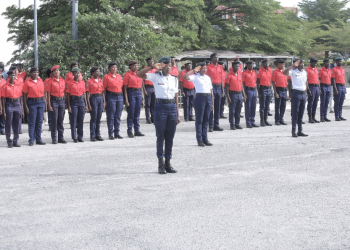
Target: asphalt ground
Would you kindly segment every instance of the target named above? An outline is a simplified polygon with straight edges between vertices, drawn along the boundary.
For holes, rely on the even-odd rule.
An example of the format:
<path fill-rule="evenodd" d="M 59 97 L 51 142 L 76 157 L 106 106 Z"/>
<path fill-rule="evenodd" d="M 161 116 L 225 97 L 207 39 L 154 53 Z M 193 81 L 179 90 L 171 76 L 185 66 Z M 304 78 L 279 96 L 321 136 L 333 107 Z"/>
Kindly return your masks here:
<path fill-rule="evenodd" d="M 194 122 L 183 122 L 178 125 L 174 143 L 172 165 L 179 173 L 163 175 L 157 174 L 156 141 L 154 126 L 141 121 L 141 130 L 147 136 L 138 138 L 99 142 L 89 142 L 89 123 L 84 124 L 85 143 L 73 143 L 70 137 L 69 125 L 65 124 L 66 145 L 52 145 L 47 125 L 44 126 L 43 139 L 48 145 L 28 147 L 25 124 L 20 139 L 21 148 L 7 149 L 4 135 L 0 137 L 0 249 L 350 249 L 350 182 L 349 157 L 350 121 L 334 122 L 334 115 L 330 115 L 331 123 L 305 124 L 304 131 L 309 138 L 291 138 L 290 110 L 285 115 L 288 126 L 275 126 L 262 128 L 246 129 L 242 120 L 243 130 L 230 131 L 228 120 L 221 119 L 220 123 L 225 131 L 209 133 L 209 139 L 215 146 L 202 148 L 196 145 Z M 107 140 L 107 127 L 102 123 L 102 136 Z M 345 107 L 343 117 L 350 118 L 350 107 Z M 123 121 L 121 135 L 126 136 L 126 125 Z"/>

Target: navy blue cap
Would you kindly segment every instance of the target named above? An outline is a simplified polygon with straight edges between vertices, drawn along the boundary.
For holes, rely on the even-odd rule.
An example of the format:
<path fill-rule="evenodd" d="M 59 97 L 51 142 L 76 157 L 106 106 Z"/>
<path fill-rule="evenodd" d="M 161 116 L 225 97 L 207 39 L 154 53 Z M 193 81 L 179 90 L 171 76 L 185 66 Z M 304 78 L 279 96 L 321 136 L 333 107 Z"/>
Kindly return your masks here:
<path fill-rule="evenodd" d="M 210 59 L 211 58 L 217 55 L 217 53 L 213 53 L 210 55 Z"/>
<path fill-rule="evenodd" d="M 280 63 L 285 63 L 285 60 L 281 59 L 279 59 L 275 62 Z"/>
<path fill-rule="evenodd" d="M 262 63 L 264 63 L 268 61 L 267 57 L 266 59 L 265 57 L 262 61 Z"/>
<path fill-rule="evenodd" d="M 315 62 L 317 63 L 318 61 L 318 59 L 314 57 L 311 57 L 310 59 L 310 63 Z"/>
<path fill-rule="evenodd" d="M 245 62 L 245 64 L 253 64 L 253 61 L 251 60 L 247 60 L 249 61 Z"/>
<path fill-rule="evenodd" d="M 158 63 L 160 63 L 169 64 L 170 62 L 170 57 L 161 57 L 163 58 L 159 59 Z"/>

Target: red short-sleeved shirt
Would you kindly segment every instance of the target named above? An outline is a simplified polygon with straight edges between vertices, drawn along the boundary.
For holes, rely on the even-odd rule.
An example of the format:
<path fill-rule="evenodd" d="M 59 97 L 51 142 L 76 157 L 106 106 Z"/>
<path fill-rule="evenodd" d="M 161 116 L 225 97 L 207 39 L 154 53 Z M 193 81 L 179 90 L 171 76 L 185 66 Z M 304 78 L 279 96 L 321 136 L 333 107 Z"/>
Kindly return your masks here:
<path fill-rule="evenodd" d="M 48 93 L 49 82 L 53 79 L 49 77 L 50 78 L 45 79 L 44 82 L 45 89 Z"/>
<path fill-rule="evenodd" d="M 255 70 L 250 70 L 248 69 L 243 72 L 243 76 L 242 80 L 245 84 L 246 87 L 250 87 L 255 88 L 256 86 L 256 74 Z"/>
<path fill-rule="evenodd" d="M 71 96 L 80 96 L 84 94 L 85 92 L 85 82 L 82 80 L 78 80 L 78 82 L 74 80 L 67 83 L 67 87 L 66 91 L 68 94 L 69 92 Z"/>
<path fill-rule="evenodd" d="M 0 91 L 1 93 L 1 88 L 6 84 L 6 80 L 5 80 L 1 78 L 0 81 Z"/>
<path fill-rule="evenodd" d="M 110 73 L 106 75 L 105 74 L 103 81 L 103 85 L 105 89 L 111 92 L 119 93 L 122 91 L 123 81 L 123 80 L 121 76 L 122 75 L 116 74 L 114 76 L 112 75 L 114 74 Z"/>
<path fill-rule="evenodd" d="M 16 79 L 15 80 L 15 84 L 17 84 L 21 85 L 22 89 L 23 89 L 24 82 L 22 78 L 18 78 Z"/>
<path fill-rule="evenodd" d="M 30 78 L 29 79 L 25 81 L 23 88 L 23 92 L 27 94 L 29 98 L 39 98 L 44 96 L 45 90 L 45 86 L 42 80 L 43 79 L 37 78 L 37 82 L 36 82 Z"/>
<path fill-rule="evenodd" d="M 170 75 L 177 77 L 179 76 L 179 72 L 177 67 L 176 66 L 172 66 L 170 73 Z M 149 71 L 148 73 L 150 73 Z"/>
<path fill-rule="evenodd" d="M 65 81 L 66 82 L 68 82 L 74 80 L 73 72 L 69 72 L 66 74 Z M 79 80 L 83 80 L 82 75 L 80 72 L 79 76 Z"/>
<path fill-rule="evenodd" d="M 262 67 L 259 69 L 259 73 L 257 74 L 257 78 L 260 79 L 260 85 L 265 86 L 271 86 L 271 79 L 272 71 L 270 67 L 267 68 L 269 69 L 264 69 L 266 68 Z"/>
<path fill-rule="evenodd" d="M 326 69 L 325 67 L 322 67 L 319 72 L 320 83 L 326 84 L 330 84 L 331 82 L 331 78 L 332 72 L 330 68 Z"/>
<path fill-rule="evenodd" d="M 222 84 L 220 83 L 225 82 L 225 78 L 221 78 L 223 77 L 222 74 L 223 70 L 222 66 L 218 64 L 216 67 L 214 64 L 211 64 L 207 66 L 207 70 L 206 75 L 208 75 L 211 79 L 212 83 L 217 84 Z"/>
<path fill-rule="evenodd" d="M 232 70 L 232 73 L 230 73 L 228 74 L 226 80 L 225 78 L 225 83 L 229 86 L 229 90 L 234 91 L 242 91 L 242 73 L 241 75 L 238 71 L 236 75 Z"/>
<path fill-rule="evenodd" d="M 148 80 L 144 80 L 144 84 L 146 85 L 150 85 L 153 86 L 153 82 Z M 158 70 L 157 69 L 153 69 L 147 72 L 148 73 L 154 73 Z M 148 68 L 150 67 L 145 67 Z"/>
<path fill-rule="evenodd" d="M 124 74 L 123 86 L 124 85 L 125 85 L 129 88 L 140 88 L 142 87 L 142 83 L 143 79 L 138 77 L 136 74 L 137 74 L 137 70 L 136 72 L 131 71 L 131 70 Z"/>
<path fill-rule="evenodd" d="M 18 78 L 21 78 L 23 81 L 24 83 L 27 77 L 27 73 L 24 71 L 20 72 L 22 73 L 18 73 Z"/>
<path fill-rule="evenodd" d="M 1 96 L 5 98 L 9 98 L 13 99 L 18 98 L 22 96 L 22 85 L 18 84 L 15 83 L 12 87 L 8 80 L 5 85 L 2 88 L 2 92 Z"/>
<path fill-rule="evenodd" d="M 98 78 L 96 82 L 96 79 L 92 77 L 86 82 L 86 91 L 90 93 L 91 94 L 102 94 L 103 90 L 104 92 L 104 88 L 103 84 L 102 79 Z"/>
<path fill-rule="evenodd" d="M 287 76 L 283 74 L 284 70 L 282 68 L 281 70 L 277 68 L 277 69 L 274 70 L 272 74 L 272 81 L 276 83 L 276 87 L 286 88 L 288 84 L 287 83 Z"/>
<path fill-rule="evenodd" d="M 317 67 L 311 68 L 313 67 L 309 66 L 305 69 L 307 72 L 307 76 L 308 84 L 318 84 L 319 82 L 319 75 Z"/>
<path fill-rule="evenodd" d="M 288 76 L 288 80 L 291 80 L 291 76 Z"/>
<path fill-rule="evenodd" d="M 66 81 L 61 77 L 60 76 L 59 81 L 55 78 L 52 78 L 50 82 L 49 80 L 49 84 L 47 88 L 47 91 L 51 93 L 49 94 L 56 97 L 62 97 L 64 96 L 64 92 L 66 87 Z"/>
<path fill-rule="evenodd" d="M 332 73 L 331 77 L 335 79 L 335 83 L 344 84 L 345 84 L 345 71 L 343 67 L 339 67 L 337 66 L 332 69 Z"/>
<path fill-rule="evenodd" d="M 179 81 L 182 82 L 183 88 L 189 89 L 193 89 L 194 87 L 194 85 L 192 81 L 188 81 L 183 79 L 184 74 L 189 73 L 187 72 L 189 71 L 185 70 L 181 72 Z"/>

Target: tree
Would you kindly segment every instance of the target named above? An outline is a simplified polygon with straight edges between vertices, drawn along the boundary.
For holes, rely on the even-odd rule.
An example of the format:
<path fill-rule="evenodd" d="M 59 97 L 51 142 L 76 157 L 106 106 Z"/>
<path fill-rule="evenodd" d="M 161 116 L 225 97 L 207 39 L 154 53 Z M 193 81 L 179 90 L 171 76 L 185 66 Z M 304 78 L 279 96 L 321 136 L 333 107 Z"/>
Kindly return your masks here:
<path fill-rule="evenodd" d="M 345 61 L 347 61 L 350 50 L 350 23 L 343 23 L 341 28 L 339 28 L 335 25 L 332 25 L 332 24 L 328 26 L 329 31 L 329 35 L 332 39 L 333 40 L 332 45 L 336 51 L 338 51 L 344 54 Z"/>

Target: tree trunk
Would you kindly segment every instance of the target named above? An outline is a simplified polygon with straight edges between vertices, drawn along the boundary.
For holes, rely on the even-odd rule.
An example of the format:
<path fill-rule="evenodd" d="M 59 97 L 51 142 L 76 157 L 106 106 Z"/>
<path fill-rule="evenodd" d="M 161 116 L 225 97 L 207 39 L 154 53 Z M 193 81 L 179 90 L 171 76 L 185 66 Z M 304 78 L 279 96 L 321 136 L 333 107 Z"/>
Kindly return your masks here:
<path fill-rule="evenodd" d="M 325 58 L 329 58 L 329 51 L 325 51 Z"/>
<path fill-rule="evenodd" d="M 202 26 L 200 25 L 198 25 L 198 35 L 197 36 L 199 40 L 201 38 Z"/>

